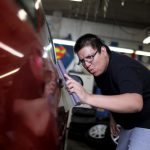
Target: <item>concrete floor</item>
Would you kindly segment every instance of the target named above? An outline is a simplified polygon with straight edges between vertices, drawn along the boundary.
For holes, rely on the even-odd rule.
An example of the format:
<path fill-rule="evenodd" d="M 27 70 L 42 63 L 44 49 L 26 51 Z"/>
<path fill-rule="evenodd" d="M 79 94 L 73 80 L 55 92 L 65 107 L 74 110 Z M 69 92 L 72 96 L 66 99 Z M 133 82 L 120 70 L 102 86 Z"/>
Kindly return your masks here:
<path fill-rule="evenodd" d="M 68 138 L 68 136 L 66 133 L 66 138 L 65 143 L 64 150 L 107 150 L 105 149 L 111 150 L 115 150 L 116 148 L 117 147 L 108 140 L 104 145 L 102 145 L 97 143 L 96 145 L 96 143 L 91 145 L 90 143 L 79 140 L 72 139 Z"/>
<path fill-rule="evenodd" d="M 96 150 L 86 144 L 85 142 L 81 142 L 81 141 L 68 138 L 68 129 L 66 132 L 66 136 L 64 150 Z"/>
<path fill-rule="evenodd" d="M 115 150 L 116 148 L 111 144 L 107 143 L 107 145 L 103 146 L 99 146 L 95 148 L 86 144 L 86 143 L 81 142 L 73 140 L 68 140 L 68 142 L 64 150 Z"/>
<path fill-rule="evenodd" d="M 86 144 L 85 143 L 73 140 L 68 140 L 68 141 L 67 145 L 66 150 L 96 150 L 90 147 Z"/>

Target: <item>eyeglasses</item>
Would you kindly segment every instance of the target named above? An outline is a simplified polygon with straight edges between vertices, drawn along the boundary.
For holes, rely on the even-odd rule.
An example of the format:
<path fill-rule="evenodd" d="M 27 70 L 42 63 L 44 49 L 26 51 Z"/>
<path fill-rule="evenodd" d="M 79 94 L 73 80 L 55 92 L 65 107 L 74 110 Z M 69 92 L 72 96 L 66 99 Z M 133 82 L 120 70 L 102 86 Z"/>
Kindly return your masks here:
<path fill-rule="evenodd" d="M 79 60 L 79 64 L 82 64 L 84 66 L 87 64 L 85 62 L 91 63 L 93 60 L 98 51 L 97 51 L 92 55 L 90 55 L 86 57 L 83 59 Z"/>

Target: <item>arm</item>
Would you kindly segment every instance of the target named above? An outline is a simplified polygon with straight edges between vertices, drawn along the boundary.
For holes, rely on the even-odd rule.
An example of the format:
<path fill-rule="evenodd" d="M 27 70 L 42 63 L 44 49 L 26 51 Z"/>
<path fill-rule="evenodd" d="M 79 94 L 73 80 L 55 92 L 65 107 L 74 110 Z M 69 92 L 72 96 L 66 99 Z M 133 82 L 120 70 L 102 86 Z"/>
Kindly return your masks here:
<path fill-rule="evenodd" d="M 83 87 L 78 83 L 72 79 L 72 78 L 67 75 L 64 76 L 67 78 L 67 82 L 66 83 L 67 87 L 70 92 L 75 92 L 79 97 L 81 101 L 88 104 L 93 106 L 98 107 L 109 110 L 109 111 L 121 113 L 132 113 L 141 111 L 141 110 L 143 107 L 143 99 L 141 95 L 136 93 L 128 93 L 117 95 L 108 96 L 102 95 L 95 95 L 87 93 Z"/>
<path fill-rule="evenodd" d="M 95 95 L 85 94 L 87 95 L 86 98 L 85 102 L 89 104 L 89 105 L 93 105 L 94 106 L 103 108 L 109 110 L 113 112 L 124 113 L 132 113 L 141 111 L 141 110 L 143 106 L 143 100 L 141 95 L 136 93 L 127 93 L 123 94 L 110 96 L 100 95 Z"/>

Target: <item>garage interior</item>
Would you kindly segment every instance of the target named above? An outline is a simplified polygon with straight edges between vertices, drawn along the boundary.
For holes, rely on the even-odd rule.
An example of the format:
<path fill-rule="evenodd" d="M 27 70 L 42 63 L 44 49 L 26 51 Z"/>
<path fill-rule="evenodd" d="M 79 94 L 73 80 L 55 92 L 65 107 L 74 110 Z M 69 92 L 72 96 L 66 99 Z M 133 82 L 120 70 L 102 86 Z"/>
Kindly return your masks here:
<path fill-rule="evenodd" d="M 86 21 L 94 23 L 101 23 L 110 25 L 114 25 L 124 30 L 122 27 L 132 28 L 136 30 L 140 30 L 144 31 L 147 35 L 150 35 L 150 18 L 150 1 L 148 0 L 83 0 L 78 2 L 74 0 L 42 0 L 44 10 L 46 14 L 46 15 L 62 17 L 62 18 L 73 19 L 81 21 Z M 73 140 L 71 139 L 67 140 L 65 144 L 66 150 L 90 150 L 100 149 L 102 150 L 107 148 L 105 148 L 100 146 L 100 147 L 89 146 L 86 142 L 81 141 L 77 139 Z M 110 150 L 114 149 L 113 145 L 110 149 Z M 126 29 L 125 32 L 127 32 Z M 83 119 L 82 117 L 81 120 Z"/>

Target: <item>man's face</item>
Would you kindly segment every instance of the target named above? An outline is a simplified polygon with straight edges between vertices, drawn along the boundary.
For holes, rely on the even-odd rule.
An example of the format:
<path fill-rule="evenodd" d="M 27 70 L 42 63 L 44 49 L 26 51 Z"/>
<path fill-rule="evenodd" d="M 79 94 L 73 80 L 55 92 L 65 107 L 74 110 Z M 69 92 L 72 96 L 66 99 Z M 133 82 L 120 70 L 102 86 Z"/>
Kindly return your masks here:
<path fill-rule="evenodd" d="M 90 73 L 95 76 L 98 76 L 102 74 L 107 68 L 109 61 L 109 57 L 108 55 L 105 47 L 101 47 L 101 53 L 98 52 L 97 49 L 95 49 L 90 46 L 86 46 L 81 49 L 80 50 L 77 54 L 79 58 L 80 61 L 85 69 Z"/>

